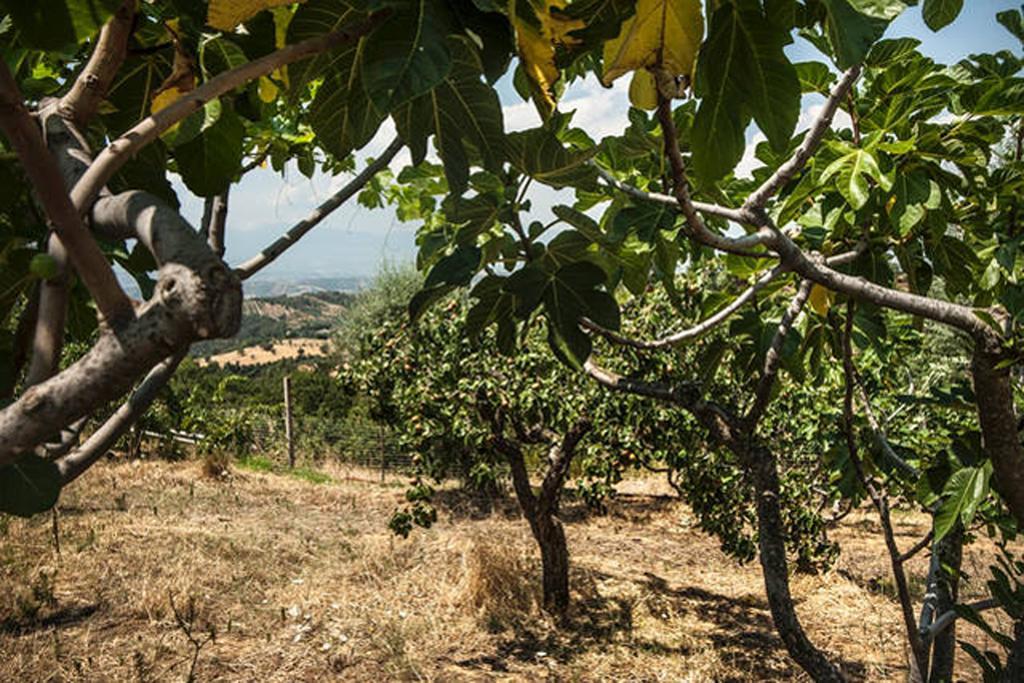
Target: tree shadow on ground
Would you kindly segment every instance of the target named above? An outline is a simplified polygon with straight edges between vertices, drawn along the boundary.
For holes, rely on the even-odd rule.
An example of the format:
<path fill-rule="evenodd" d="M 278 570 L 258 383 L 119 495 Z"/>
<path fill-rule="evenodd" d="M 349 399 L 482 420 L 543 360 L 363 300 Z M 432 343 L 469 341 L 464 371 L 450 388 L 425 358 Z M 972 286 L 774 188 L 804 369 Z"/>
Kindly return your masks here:
<path fill-rule="evenodd" d="M 436 491 L 432 497 L 431 502 L 441 516 L 445 516 L 454 521 L 474 520 L 478 521 L 494 516 L 510 519 L 520 518 L 520 509 L 516 499 L 501 492 L 493 494 L 475 492 L 460 488 L 455 489 L 443 489 Z"/>
<path fill-rule="evenodd" d="M 670 656 L 689 656 L 697 654 L 690 645 L 670 645 L 635 633 L 635 623 L 645 608 L 657 619 L 678 619 L 690 615 L 714 625 L 711 633 L 704 636 L 708 644 L 731 669 L 746 672 L 742 677 L 722 680 L 794 680 L 801 672 L 786 654 L 782 642 L 775 632 L 766 600 L 753 596 L 733 597 L 696 587 L 673 588 L 664 578 L 651 573 L 630 577 L 580 569 L 574 572 L 575 599 L 568 615 L 555 628 L 551 622 L 535 621 L 512 625 L 510 636 L 500 641 L 495 654 L 457 662 L 461 666 L 473 668 L 481 667 L 500 672 L 509 670 L 513 660 L 523 664 L 536 664 L 544 657 L 566 665 L 588 651 L 604 652 L 611 644 L 634 652 Z M 602 596 L 596 586 L 600 581 L 631 582 L 645 598 L 638 600 Z M 839 663 L 851 680 L 866 680 L 867 668 L 860 662 L 844 660 Z"/>
<path fill-rule="evenodd" d="M 62 607 L 43 616 L 38 616 L 31 618 L 10 618 L 0 621 L 0 633 L 15 635 L 24 635 L 53 628 L 71 626 L 82 622 L 93 616 L 101 608 L 98 603 Z"/>

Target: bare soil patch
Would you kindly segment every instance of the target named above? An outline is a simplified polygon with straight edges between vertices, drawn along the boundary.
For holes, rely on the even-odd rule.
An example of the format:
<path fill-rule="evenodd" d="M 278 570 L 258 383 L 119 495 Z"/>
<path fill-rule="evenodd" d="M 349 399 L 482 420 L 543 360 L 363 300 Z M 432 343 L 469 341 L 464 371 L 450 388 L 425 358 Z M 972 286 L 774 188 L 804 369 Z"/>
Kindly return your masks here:
<path fill-rule="evenodd" d="M 329 342 L 323 339 L 309 338 L 292 338 L 259 345 L 255 345 L 214 355 L 208 358 L 198 359 L 196 363 L 202 366 L 213 364 L 222 367 L 229 365 L 236 365 L 242 367 L 265 365 L 284 360 L 289 360 L 302 357 L 307 358 L 321 357 L 326 355 L 329 349 Z"/>

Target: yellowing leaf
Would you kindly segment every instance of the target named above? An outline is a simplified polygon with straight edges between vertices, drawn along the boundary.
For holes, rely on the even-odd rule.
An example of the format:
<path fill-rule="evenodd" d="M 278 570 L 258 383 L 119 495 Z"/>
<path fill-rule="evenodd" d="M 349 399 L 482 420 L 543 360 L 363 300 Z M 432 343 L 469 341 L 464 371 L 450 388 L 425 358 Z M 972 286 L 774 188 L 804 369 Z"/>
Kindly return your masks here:
<path fill-rule="evenodd" d="M 155 114 L 168 106 L 188 91 L 176 87 L 172 87 L 161 91 L 153 96 L 151 102 L 151 113 Z"/>
<path fill-rule="evenodd" d="M 623 23 L 619 36 L 604 44 L 604 72 L 601 80 L 608 86 L 620 76 L 628 72 L 644 69 L 665 73 L 672 77 L 680 76 L 691 77 L 704 30 L 700 0 L 638 0 L 635 15 Z"/>
<path fill-rule="evenodd" d="M 634 71 L 634 73 L 629 90 L 629 98 L 632 105 L 638 109 L 652 110 L 657 107 L 657 87 L 654 75 L 649 71 L 645 69 Z"/>
<path fill-rule="evenodd" d="M 577 42 L 568 33 L 585 27 L 585 21 L 565 18 L 562 14 L 552 14 L 551 9 L 564 9 L 566 3 L 562 0 L 510 0 L 509 11 L 515 32 L 516 45 L 524 71 L 530 80 L 536 106 L 545 119 L 554 111 L 556 98 L 555 85 L 561 74 L 555 63 L 556 47 L 563 45 L 571 45 Z"/>
<path fill-rule="evenodd" d="M 258 94 L 261 101 L 268 103 L 272 102 L 277 98 L 278 92 L 278 87 L 270 79 L 265 76 L 259 77 L 258 86 Z"/>
<path fill-rule="evenodd" d="M 812 288 L 809 298 L 809 302 L 813 310 L 822 317 L 826 316 L 834 300 L 834 292 L 816 283 Z"/>
<path fill-rule="evenodd" d="M 175 53 L 171 72 L 168 76 L 155 91 L 151 99 L 150 108 L 153 115 L 195 88 L 194 63 L 178 39 L 174 36 Z M 177 129 L 178 125 L 176 122 L 169 130 L 173 131 Z"/>
<path fill-rule="evenodd" d="M 225 31 L 231 31 L 238 25 L 266 9 L 292 4 L 296 0 L 210 0 L 207 19 L 207 24 L 213 28 Z"/>
<path fill-rule="evenodd" d="M 280 7 L 272 9 L 275 27 L 275 45 L 276 49 L 281 49 L 286 46 L 288 28 L 295 13 L 294 8 L 290 7 Z M 272 75 L 276 81 L 281 82 L 286 90 L 290 87 L 287 65 L 275 69 Z"/>

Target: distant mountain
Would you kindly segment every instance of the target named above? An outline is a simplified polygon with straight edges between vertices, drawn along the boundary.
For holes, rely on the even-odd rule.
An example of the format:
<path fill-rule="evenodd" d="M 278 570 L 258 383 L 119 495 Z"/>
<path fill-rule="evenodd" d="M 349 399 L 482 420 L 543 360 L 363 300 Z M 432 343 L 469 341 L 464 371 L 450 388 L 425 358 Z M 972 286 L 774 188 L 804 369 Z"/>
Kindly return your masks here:
<path fill-rule="evenodd" d="M 247 296 L 243 304 L 242 319 L 239 333 L 232 338 L 205 341 L 194 344 L 191 351 L 193 356 L 205 357 L 237 349 L 254 346 L 289 338 L 306 338 L 327 339 L 353 298 L 353 292 L 344 292 L 320 290 L 267 297 Z"/>
<path fill-rule="evenodd" d="M 368 277 L 311 275 L 290 277 L 286 276 L 263 277 L 257 276 L 243 284 L 243 292 L 246 299 L 286 296 L 292 296 L 317 292 L 330 292 L 355 293 L 366 287 L 373 279 Z M 136 299 L 143 298 L 137 282 L 124 271 L 115 270 L 119 281 L 129 296 Z"/>
<path fill-rule="evenodd" d="M 313 276 L 301 277 L 291 278 L 255 278 L 244 283 L 244 293 L 246 298 L 259 298 L 287 296 L 318 292 L 337 292 L 354 293 L 365 287 L 370 282 L 369 278 L 345 276 Z"/>

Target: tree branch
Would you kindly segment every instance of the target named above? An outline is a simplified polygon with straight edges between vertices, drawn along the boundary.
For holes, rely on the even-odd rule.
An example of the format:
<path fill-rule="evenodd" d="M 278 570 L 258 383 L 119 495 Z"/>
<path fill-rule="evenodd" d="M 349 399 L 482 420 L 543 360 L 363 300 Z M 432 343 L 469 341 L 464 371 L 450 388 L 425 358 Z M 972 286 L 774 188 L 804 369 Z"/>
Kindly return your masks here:
<path fill-rule="evenodd" d="M 920 476 L 919 471 L 895 452 L 888 440 L 884 429 L 878 421 L 870 404 L 869 398 L 863 383 L 855 371 L 853 377 L 859 390 L 859 394 L 864 410 L 867 419 L 876 443 L 884 456 L 911 478 L 915 479 Z"/>
<path fill-rule="evenodd" d="M 793 155 L 785 162 L 756 190 L 748 197 L 744 204 L 745 209 L 763 208 L 768 201 L 803 169 L 809 159 L 813 156 L 831 125 L 836 112 L 844 99 L 851 90 L 861 71 L 860 65 L 856 65 L 846 71 L 831 92 L 822 110 L 805 135 L 802 142 Z"/>
<path fill-rule="evenodd" d="M 38 311 L 33 332 L 31 359 L 24 383 L 25 388 L 38 384 L 54 375 L 58 370 L 63 346 L 65 326 L 69 295 L 69 281 L 67 252 L 64 246 L 54 234 L 49 236 L 47 250 L 48 255 L 54 262 L 57 275 L 53 278 L 40 282 Z"/>
<path fill-rule="evenodd" d="M 729 304 L 699 323 L 689 328 L 652 340 L 637 340 L 607 329 L 588 319 L 581 319 L 582 326 L 599 334 L 617 344 L 639 349 L 655 349 L 673 346 L 687 340 L 704 334 L 723 323 L 758 293 L 762 289 L 769 284 L 786 270 L 782 266 L 778 266 L 764 274 L 752 285 L 745 290 Z"/>
<path fill-rule="evenodd" d="M 913 658 L 911 680 L 927 680 L 928 655 L 915 624 L 912 601 L 901 554 L 896 543 L 887 494 L 876 487 L 868 476 L 858 455 L 854 426 L 853 395 L 856 375 L 852 355 L 852 335 L 854 315 L 854 303 L 849 301 L 842 336 L 845 389 L 843 407 L 843 424 L 849 457 L 859 480 L 866 490 L 878 513 L 901 608 L 906 634 Z"/>
<path fill-rule="evenodd" d="M 940 322 L 965 331 L 976 339 L 991 339 L 996 336 L 995 331 L 990 328 L 968 307 L 879 285 L 861 277 L 848 275 L 835 270 L 825 263 L 816 263 L 787 236 L 770 225 L 770 218 L 762 212 L 754 212 L 758 214 L 754 219 L 772 229 L 774 235 L 767 245 L 779 255 L 780 262 L 805 279 L 809 279 L 830 289 L 879 306 Z"/>
<path fill-rule="evenodd" d="M 247 279 L 263 268 L 270 264 L 325 218 L 363 188 L 371 179 L 391 161 L 404 145 L 400 138 L 396 137 L 378 158 L 371 162 L 361 172 L 342 188 L 322 203 L 309 215 L 290 229 L 281 237 L 260 253 L 246 261 L 234 270 L 241 280 Z"/>
<path fill-rule="evenodd" d="M 922 639 L 926 643 L 933 641 L 935 637 L 951 625 L 959 616 L 955 609 L 944 613 L 937 618 L 928 628 Z M 994 609 L 1000 607 L 999 601 L 994 598 L 990 598 L 965 605 L 969 608 L 979 612 Z"/>
<path fill-rule="evenodd" d="M 765 357 L 763 372 L 756 388 L 754 401 L 744 419 L 747 428 L 752 435 L 771 398 L 771 393 L 774 386 L 781 360 L 781 354 L 785 339 L 803 308 L 810 294 L 813 283 L 808 280 L 802 280 L 796 293 L 783 315 Z"/>
<path fill-rule="evenodd" d="M 619 180 L 612 174 L 595 163 L 590 163 L 598 174 L 608 185 L 634 198 L 644 201 L 670 205 L 677 209 L 679 208 L 678 200 L 674 197 L 663 193 L 644 191 L 628 183 Z M 692 204 L 697 212 L 722 218 L 738 223 L 743 224 L 747 222 L 747 216 L 743 211 L 708 203 L 693 201 Z"/>
<path fill-rule="evenodd" d="M 539 499 L 541 506 L 540 514 L 556 514 L 561 491 L 577 447 L 579 443 L 592 428 L 592 422 L 586 418 L 581 418 L 567 430 L 562 439 L 551 445 L 548 457 L 548 468 L 541 485 Z"/>
<path fill-rule="evenodd" d="M 223 257 L 225 250 L 225 233 L 230 187 L 222 193 L 206 198 L 204 202 L 204 212 L 200 232 L 206 239 L 211 250 L 220 257 Z"/>
<path fill-rule="evenodd" d="M 1024 446 L 1017 428 L 1018 418 L 1014 409 L 1014 400 L 1009 367 L 1001 367 L 999 349 L 989 349 L 979 342 L 975 346 L 971 369 L 982 435 L 982 443 L 993 464 L 992 486 L 999 492 L 1010 511 L 1020 523 L 1024 523 Z"/>
<path fill-rule="evenodd" d="M 0 127 L 17 153 L 20 161 L 51 224 L 68 251 L 69 256 L 79 275 L 93 297 L 104 320 L 115 328 L 134 318 L 134 306 L 120 286 L 109 263 L 85 226 L 69 198 L 61 172 L 46 146 L 39 128 L 25 107 L 13 76 L 5 63 L 0 63 Z"/>
<path fill-rule="evenodd" d="M 898 557 L 899 563 L 905 563 L 914 557 L 930 545 L 933 538 L 933 531 L 930 530 L 926 535 L 913 546 Z"/>
<path fill-rule="evenodd" d="M 127 46 L 132 30 L 135 12 L 135 0 L 126 0 L 101 30 L 92 53 L 82 72 L 75 78 L 69 91 L 59 100 L 58 111 L 61 116 L 84 128 L 92 118 L 108 91 L 127 54 Z"/>
<path fill-rule="evenodd" d="M 58 460 L 57 464 L 63 486 L 71 483 L 108 452 L 113 445 L 138 419 L 149 407 L 159 392 L 172 376 L 183 358 L 187 355 L 188 346 L 167 358 L 150 370 L 148 374 L 125 403 L 74 452 Z"/>
<path fill-rule="evenodd" d="M 83 213 L 117 170 L 143 147 L 156 139 L 159 135 L 215 98 L 257 78 L 271 73 L 277 68 L 326 51 L 360 38 L 379 26 L 392 13 L 385 9 L 371 15 L 368 19 L 353 26 L 344 28 L 288 46 L 216 76 L 145 119 L 108 145 L 96 158 L 94 162 L 72 191 L 72 199 L 75 207 Z"/>
<path fill-rule="evenodd" d="M 670 163 L 673 185 L 673 193 L 678 205 L 684 216 L 691 237 L 701 243 L 718 250 L 747 256 L 770 257 L 770 254 L 752 252 L 751 249 L 769 243 L 774 238 L 774 231 L 766 227 L 757 226 L 756 232 L 737 238 L 730 238 L 715 234 L 706 227 L 691 198 L 688 189 L 684 163 L 672 114 L 671 101 L 659 94 L 659 99 L 657 113 L 664 139 L 665 151 Z"/>

